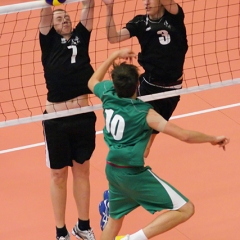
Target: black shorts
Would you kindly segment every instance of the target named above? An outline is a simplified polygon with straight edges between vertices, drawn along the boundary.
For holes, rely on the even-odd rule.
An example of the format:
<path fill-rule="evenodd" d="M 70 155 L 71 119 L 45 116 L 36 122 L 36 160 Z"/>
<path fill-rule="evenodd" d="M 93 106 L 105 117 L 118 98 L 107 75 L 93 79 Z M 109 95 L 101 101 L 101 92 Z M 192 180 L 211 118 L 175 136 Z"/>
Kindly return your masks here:
<path fill-rule="evenodd" d="M 180 99 L 180 97 L 178 94 L 177 96 L 150 101 L 148 103 L 152 105 L 155 111 L 159 113 L 165 120 L 169 120 L 173 113 Z M 153 94 L 170 91 L 174 91 L 176 89 L 172 88 L 163 88 L 158 86 L 154 86 L 149 84 L 143 79 L 143 75 L 141 75 L 140 78 L 140 83 L 138 89 L 138 96 L 143 96 Z M 153 129 L 153 133 L 157 134 L 158 132 L 154 130 Z"/>
<path fill-rule="evenodd" d="M 45 141 L 46 145 L 46 160 L 47 166 L 53 169 L 60 169 L 66 166 L 73 166 L 72 159 L 81 164 L 90 159 L 91 156 L 95 148 L 95 143 L 96 129 L 95 131 L 96 116 L 94 112 L 90 112 L 88 113 L 81 114 L 60 118 L 52 119 L 43 121 L 43 125 Z"/>

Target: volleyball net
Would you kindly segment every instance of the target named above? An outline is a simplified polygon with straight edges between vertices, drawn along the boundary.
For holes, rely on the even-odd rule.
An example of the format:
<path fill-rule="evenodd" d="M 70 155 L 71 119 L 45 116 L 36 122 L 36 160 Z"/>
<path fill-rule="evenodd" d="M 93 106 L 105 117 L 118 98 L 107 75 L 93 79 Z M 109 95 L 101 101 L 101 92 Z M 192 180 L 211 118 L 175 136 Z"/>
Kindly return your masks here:
<path fill-rule="evenodd" d="M 10 126 L 77 114 L 101 109 L 101 103 L 93 94 L 89 96 L 92 106 L 47 114 L 43 114 L 46 100 L 46 89 L 41 58 L 38 27 L 40 19 L 40 10 L 48 5 L 42 0 L 4 6 L 0 6 L 0 127 Z M 240 60 L 239 56 L 240 40 L 240 4 L 238 0 L 212 1 L 204 0 L 200 1 L 179 0 L 177 1 L 184 9 L 189 48 L 186 57 L 184 68 L 184 80 L 182 89 L 168 92 L 140 97 L 144 101 L 149 101 L 157 99 L 197 92 L 215 88 L 230 86 L 240 83 Z M 139 52 L 140 48 L 139 44 L 135 38 L 116 44 L 110 44 L 106 38 L 105 21 L 106 15 L 104 2 L 95 0 L 94 28 L 91 35 L 90 48 L 90 56 L 92 65 L 95 70 L 109 55 L 113 51 L 122 47 L 131 47 L 135 52 Z M 130 20 L 136 15 L 145 13 L 142 0 L 115 0 L 114 11 L 114 19 L 118 29 L 122 28 Z M 67 0 L 65 4 L 57 7 L 65 9 L 71 17 L 74 26 L 79 22 L 81 10 L 81 4 L 79 0 Z"/>

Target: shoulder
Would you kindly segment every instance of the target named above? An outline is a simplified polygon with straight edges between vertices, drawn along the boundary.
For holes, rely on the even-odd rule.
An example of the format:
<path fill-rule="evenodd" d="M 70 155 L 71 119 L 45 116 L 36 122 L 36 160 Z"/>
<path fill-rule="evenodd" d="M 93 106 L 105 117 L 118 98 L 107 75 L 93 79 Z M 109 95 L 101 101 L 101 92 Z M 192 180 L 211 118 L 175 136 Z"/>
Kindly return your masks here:
<path fill-rule="evenodd" d="M 73 32 L 87 33 L 88 34 L 92 32 L 90 31 L 89 31 L 80 21 L 73 30 Z"/>
<path fill-rule="evenodd" d="M 144 110 L 149 111 L 149 109 L 153 109 L 153 106 L 147 102 L 145 102 L 142 100 L 138 98 L 136 100 L 136 105 L 142 106 L 140 107 Z"/>
<path fill-rule="evenodd" d="M 177 3 L 178 7 L 178 11 L 177 16 L 184 17 L 184 12 L 182 7 L 178 4 Z"/>
<path fill-rule="evenodd" d="M 82 41 L 82 43 L 85 42 L 83 43 L 89 44 L 91 35 L 91 31 L 89 31 L 80 21 L 73 30 L 72 34 L 79 37 Z"/>
<path fill-rule="evenodd" d="M 40 32 L 39 33 L 39 39 L 40 45 L 43 51 L 43 49 L 48 49 L 51 45 L 56 43 L 58 34 L 57 33 L 54 28 L 53 26 L 48 33 L 46 35 Z"/>
<path fill-rule="evenodd" d="M 180 19 L 184 18 L 184 12 L 182 8 L 179 4 L 177 4 L 178 10 L 176 14 L 173 14 L 169 12 L 165 9 L 165 15 L 168 15 L 174 18 L 182 18 Z"/>
<path fill-rule="evenodd" d="M 94 94 L 100 98 L 102 98 L 103 95 L 108 91 L 113 88 L 113 84 L 112 81 L 108 80 L 106 80 L 101 82 L 100 82 L 95 85 L 93 90 Z"/>
<path fill-rule="evenodd" d="M 55 34 L 57 34 L 56 29 L 55 31 L 54 27 L 51 27 L 48 33 L 45 34 L 41 31 L 39 31 L 39 33 L 40 37 L 45 38 L 52 36 Z"/>
<path fill-rule="evenodd" d="M 135 23 L 146 22 L 146 15 L 136 15 L 133 19 L 128 22 L 130 23 Z"/>
<path fill-rule="evenodd" d="M 131 38 L 133 36 L 138 36 L 141 31 L 144 30 L 145 30 L 146 22 L 146 15 L 138 15 L 136 16 L 126 24 L 126 27 L 130 33 Z"/>

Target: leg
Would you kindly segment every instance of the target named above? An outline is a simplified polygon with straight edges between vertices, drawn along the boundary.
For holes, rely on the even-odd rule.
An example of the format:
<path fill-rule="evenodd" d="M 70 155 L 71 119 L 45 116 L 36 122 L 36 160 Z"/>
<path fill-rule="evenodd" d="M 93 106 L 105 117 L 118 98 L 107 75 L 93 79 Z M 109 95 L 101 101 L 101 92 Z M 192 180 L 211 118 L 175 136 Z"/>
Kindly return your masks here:
<path fill-rule="evenodd" d="M 72 125 L 74 126 L 73 131 L 73 142 L 74 140 L 73 149 L 74 154 L 73 157 L 73 165 L 72 169 L 73 179 L 73 192 L 78 212 L 78 218 L 82 220 L 89 220 L 90 195 L 90 182 L 89 178 L 90 172 L 90 159 L 93 152 L 95 148 L 95 138 L 96 134 L 95 131 L 95 127 L 96 117 L 94 112 L 89 113 L 81 114 L 75 116 Z"/>
<path fill-rule="evenodd" d="M 155 236 L 163 233 L 173 228 L 189 219 L 194 213 L 194 206 L 191 202 L 187 202 L 186 204 L 179 209 L 178 210 L 174 210 L 168 211 L 158 216 L 156 219 L 143 229 L 143 231 L 147 238 L 149 239 Z M 131 236 L 130 239 L 131 240 Z"/>
<path fill-rule="evenodd" d="M 131 174 L 131 179 L 127 177 L 122 180 L 121 183 L 129 187 L 128 192 L 131 192 L 134 197 L 135 201 L 137 202 L 148 211 L 151 213 L 153 213 L 164 210 L 165 212 L 155 218 L 153 222 L 152 222 L 140 231 L 130 235 L 130 240 L 144 240 L 149 239 L 155 236 L 163 233 L 167 231 L 184 222 L 192 216 L 194 212 L 194 207 L 192 203 L 175 188 L 152 172 L 149 167 L 145 167 L 146 171 L 142 171 L 133 179 Z M 138 183 L 141 179 L 141 187 L 140 189 Z M 128 185 L 125 184 L 129 182 L 133 182 Z"/>
<path fill-rule="evenodd" d="M 82 220 L 89 220 L 89 216 L 90 198 L 90 180 L 89 182 L 90 166 L 89 161 L 86 161 L 82 164 L 76 163 L 78 162 L 73 161 L 72 174 L 73 172 L 73 192 L 77 208 L 78 214 L 78 218 Z"/>
<path fill-rule="evenodd" d="M 91 240 L 95 239 L 94 234 L 90 226 L 89 212 L 90 204 L 90 182 L 89 178 L 90 172 L 90 164 L 89 159 L 90 159 L 95 147 L 95 125 L 96 117 L 94 113 L 88 113 L 84 114 L 75 115 L 74 122 L 72 120 L 72 126 L 74 126 L 72 133 L 72 138 L 73 142 L 72 146 L 73 158 L 74 160 L 72 161 L 73 165 L 72 169 L 73 179 L 73 193 L 78 213 L 78 221 L 72 230 L 72 234 L 79 239 L 91 239 Z"/>
<path fill-rule="evenodd" d="M 78 214 L 78 220 L 77 224 L 73 227 L 72 232 L 72 233 L 77 239 L 90 240 L 95 240 L 95 237 L 93 232 L 90 226 L 89 214 L 90 200 L 90 191 L 89 170 L 89 161 L 85 161 L 85 162 L 81 164 L 76 162 L 77 161 L 73 161 L 72 174 L 73 172 L 73 193 L 75 200 L 77 208 Z"/>
<path fill-rule="evenodd" d="M 125 217 L 123 217 L 119 219 L 114 219 L 110 217 L 109 217 L 108 221 L 101 235 L 100 240 L 111 240 L 115 239 L 115 238 L 118 234 L 121 228 L 124 218 Z"/>
<path fill-rule="evenodd" d="M 71 146 L 73 142 L 68 139 L 71 139 L 71 132 L 68 126 L 72 126 L 72 117 L 66 117 L 68 118 L 63 118 L 48 120 L 43 122 L 44 131 L 46 143 L 46 158 L 47 166 L 51 168 L 51 195 L 54 212 L 54 215 L 57 229 L 56 230 L 56 234 L 59 239 L 63 236 L 66 240 L 70 238 L 65 224 L 65 215 L 67 196 L 67 184 L 68 170 L 68 166 L 72 166 L 72 150 Z"/>
<path fill-rule="evenodd" d="M 50 186 L 51 192 L 51 197 L 54 214 L 55 221 L 58 228 L 60 228 L 64 227 L 65 223 L 65 211 L 66 207 L 67 191 L 67 185 L 68 167 L 65 167 L 61 169 L 51 169 L 51 182 Z"/>

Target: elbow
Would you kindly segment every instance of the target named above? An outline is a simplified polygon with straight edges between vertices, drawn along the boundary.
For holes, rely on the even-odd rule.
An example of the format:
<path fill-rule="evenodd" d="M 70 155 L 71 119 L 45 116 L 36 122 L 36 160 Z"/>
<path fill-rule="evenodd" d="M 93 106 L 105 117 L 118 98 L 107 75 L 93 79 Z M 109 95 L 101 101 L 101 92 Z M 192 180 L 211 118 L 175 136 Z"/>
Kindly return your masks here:
<path fill-rule="evenodd" d="M 183 134 L 179 136 L 179 140 L 184 142 L 189 143 L 191 142 L 190 135 L 188 133 L 184 132 Z"/>
<path fill-rule="evenodd" d="M 88 88 L 94 95 L 94 87 L 90 84 L 88 84 Z"/>
<path fill-rule="evenodd" d="M 87 1 L 82 1 L 82 4 L 83 8 L 87 8 L 85 9 L 89 8 L 93 8 L 95 5 L 95 1 L 93 0 L 89 0 Z"/>
<path fill-rule="evenodd" d="M 188 130 L 182 129 L 182 130 L 179 136 L 179 140 L 180 140 L 186 143 L 191 143 L 193 139 L 192 132 Z"/>
<path fill-rule="evenodd" d="M 116 37 L 110 37 L 109 35 L 108 39 L 109 43 L 113 44 L 118 42 Z"/>
<path fill-rule="evenodd" d="M 189 138 L 188 137 L 184 137 L 180 139 L 182 141 L 186 143 L 190 143 L 191 142 Z"/>
<path fill-rule="evenodd" d="M 89 79 L 91 80 L 89 80 L 87 86 L 88 84 L 88 88 L 92 91 L 92 78 Z"/>
<path fill-rule="evenodd" d="M 117 33 L 115 33 L 107 32 L 107 37 L 108 41 L 110 44 L 119 43 L 121 41 L 120 38 L 119 34 Z"/>
<path fill-rule="evenodd" d="M 91 0 L 89 4 L 90 4 L 89 7 L 91 8 L 95 7 L 95 1 L 93 0 Z"/>
<path fill-rule="evenodd" d="M 91 86 L 88 81 L 88 88 L 91 92 L 92 91 Z"/>

